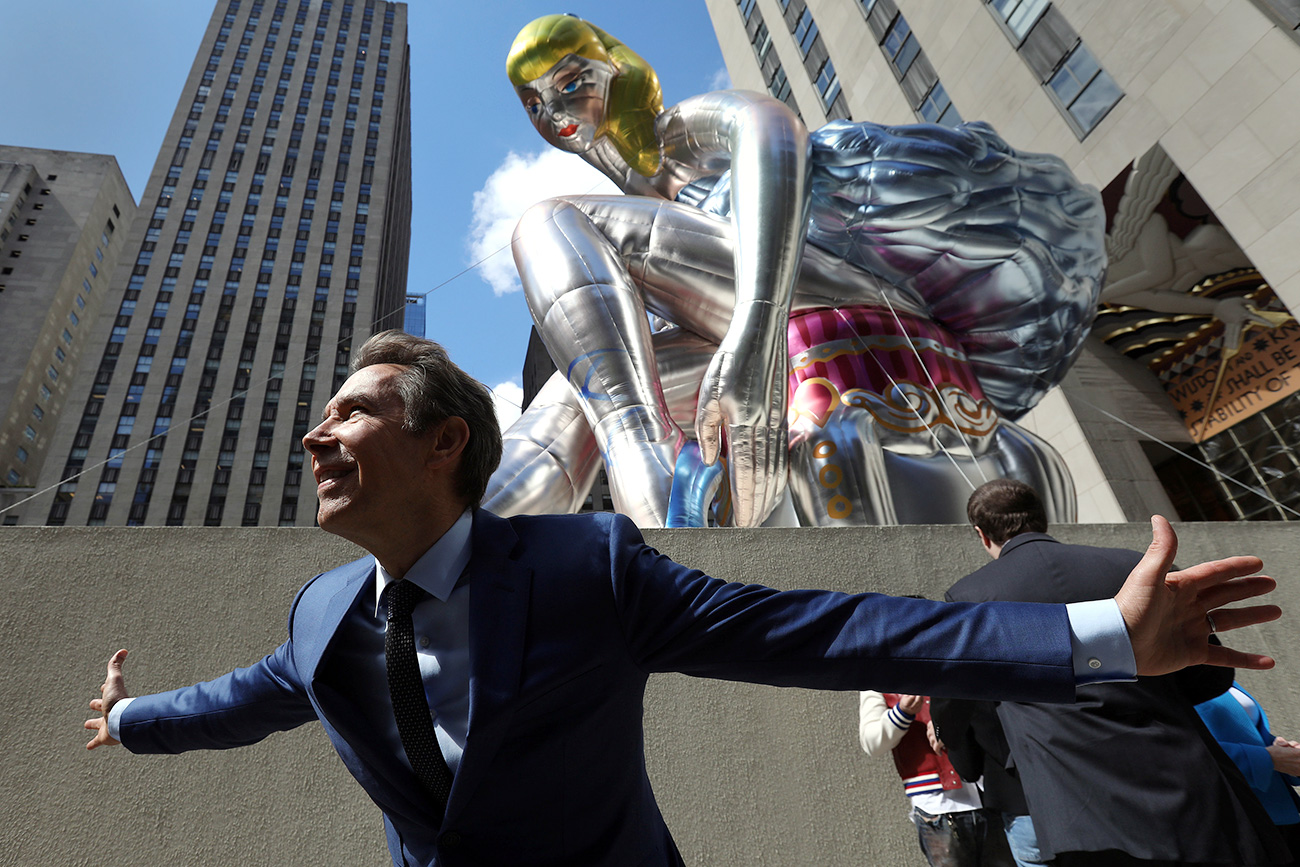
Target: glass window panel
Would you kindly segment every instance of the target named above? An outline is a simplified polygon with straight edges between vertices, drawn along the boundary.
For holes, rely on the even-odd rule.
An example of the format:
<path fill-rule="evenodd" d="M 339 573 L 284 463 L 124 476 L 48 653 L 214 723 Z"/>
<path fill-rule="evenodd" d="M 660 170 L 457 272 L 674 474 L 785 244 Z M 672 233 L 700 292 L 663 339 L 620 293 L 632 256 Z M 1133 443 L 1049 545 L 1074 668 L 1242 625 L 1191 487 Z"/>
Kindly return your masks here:
<path fill-rule="evenodd" d="M 1017 37 L 1023 39 L 1049 5 L 1049 0 L 1023 0 L 1007 17 L 1008 26 Z"/>
<path fill-rule="evenodd" d="M 899 14 L 895 19 L 894 23 L 886 35 L 884 42 L 885 49 L 892 59 L 898 56 L 899 51 L 910 32 L 910 28 L 903 16 Z"/>
<path fill-rule="evenodd" d="M 1069 67 L 1079 81 L 1085 83 L 1091 80 L 1100 70 L 1098 63 L 1084 44 L 1079 43 L 1067 58 L 1065 65 Z"/>
<path fill-rule="evenodd" d="M 1074 75 L 1068 64 L 1061 67 L 1050 79 L 1049 85 L 1056 94 L 1060 101 L 1067 106 L 1072 102 L 1082 89 L 1083 85 Z"/>
<path fill-rule="evenodd" d="M 896 66 L 900 74 L 905 75 L 920 52 L 919 42 L 909 34 L 907 39 L 900 50 L 895 60 Z"/>
<path fill-rule="evenodd" d="M 1121 96 L 1122 92 L 1110 76 L 1105 71 L 1100 71 L 1079 97 L 1070 107 L 1070 111 L 1085 131 L 1089 131 L 1095 127 Z"/>

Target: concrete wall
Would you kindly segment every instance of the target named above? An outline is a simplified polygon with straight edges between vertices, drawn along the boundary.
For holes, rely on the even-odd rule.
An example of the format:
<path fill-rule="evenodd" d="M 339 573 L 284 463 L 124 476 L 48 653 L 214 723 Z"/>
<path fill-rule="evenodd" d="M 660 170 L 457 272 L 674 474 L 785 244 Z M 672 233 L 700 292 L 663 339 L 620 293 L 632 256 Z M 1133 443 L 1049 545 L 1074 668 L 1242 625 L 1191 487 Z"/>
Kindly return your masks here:
<path fill-rule="evenodd" d="M 81 723 L 103 677 L 103 663 L 118 646 L 131 649 L 126 682 L 136 692 L 186 684 L 252 661 L 281 641 L 288 604 L 303 579 L 358 554 L 349 544 L 314 529 L 18 528 L 0 528 L 0 552 L 11 565 L 0 623 L 9 662 L 0 668 L 0 703 L 5 709 L 6 756 L 0 780 L 0 865 L 57 864 L 309 865 L 386 863 L 379 814 L 351 780 L 315 723 L 234 752 L 139 758 L 115 748 L 86 753 Z M 647 760 L 666 818 L 690 864 L 921 865 L 892 762 L 866 760 L 856 745 L 856 695 L 748 686 L 665 675 L 652 680 L 646 703 Z M 968 528 L 918 526 L 851 530 L 665 531 L 647 534 L 660 550 L 721 577 L 774 584 L 939 595 L 953 580 L 984 561 Z M 1300 536 L 1280 524 L 1205 524 L 1180 526 L 1183 563 L 1234 553 L 1260 553 L 1281 583 L 1277 601 L 1293 610 L 1300 606 Z M 1280 733 L 1300 732 L 1300 691 L 1296 687 L 1294 626 L 1285 621 L 1234 635 L 1235 644 L 1278 656 L 1278 671 L 1241 677 L 1263 700 Z M 1065 540 L 1141 548 L 1148 536 L 1145 525 L 1064 526 L 1058 534 Z"/>

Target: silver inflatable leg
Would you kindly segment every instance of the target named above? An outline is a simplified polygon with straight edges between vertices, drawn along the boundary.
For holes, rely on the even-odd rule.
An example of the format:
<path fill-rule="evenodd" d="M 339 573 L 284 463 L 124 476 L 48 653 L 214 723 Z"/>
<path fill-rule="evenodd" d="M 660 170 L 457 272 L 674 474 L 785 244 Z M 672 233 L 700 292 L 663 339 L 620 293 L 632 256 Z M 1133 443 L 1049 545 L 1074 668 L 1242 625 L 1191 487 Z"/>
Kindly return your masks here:
<path fill-rule="evenodd" d="M 582 506 L 601 465 L 601 454 L 579 398 L 562 373 L 555 372 L 516 422 L 503 435 L 503 456 L 499 467 L 492 477 L 481 505 L 498 515 L 572 513 Z M 681 329 L 673 328 L 652 335 L 665 401 L 673 418 L 689 423 L 695 416 L 699 380 L 717 346 Z"/>
<path fill-rule="evenodd" d="M 605 463 L 616 508 L 643 526 L 662 526 L 666 518 L 672 471 L 683 434 L 668 412 L 659 381 L 645 306 L 614 246 L 580 209 L 560 199 L 534 205 L 517 225 L 514 243 L 515 258 L 533 317 L 550 354 L 577 393 Z"/>
<path fill-rule="evenodd" d="M 600 454 L 578 399 L 561 373 L 556 372 L 520 416 L 503 435 L 503 453 L 500 465 L 491 478 L 482 503 L 483 507 L 503 517 L 520 514 L 567 513 L 577 512 L 590 490 L 600 467 Z"/>

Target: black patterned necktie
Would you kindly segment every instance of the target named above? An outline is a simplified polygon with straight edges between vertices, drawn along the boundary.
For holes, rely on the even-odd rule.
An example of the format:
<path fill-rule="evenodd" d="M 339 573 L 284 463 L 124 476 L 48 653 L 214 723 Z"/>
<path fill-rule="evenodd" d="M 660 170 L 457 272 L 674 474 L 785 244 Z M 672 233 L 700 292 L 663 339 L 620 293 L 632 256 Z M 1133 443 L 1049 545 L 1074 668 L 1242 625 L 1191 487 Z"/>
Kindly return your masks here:
<path fill-rule="evenodd" d="M 452 774 L 439 747 L 419 668 L 411 613 L 416 605 L 430 594 L 408 580 L 397 580 L 386 589 L 387 607 L 387 626 L 385 636 L 385 653 L 388 683 L 399 734 L 405 752 L 418 778 L 436 801 L 439 818 L 444 814 L 452 782 Z"/>

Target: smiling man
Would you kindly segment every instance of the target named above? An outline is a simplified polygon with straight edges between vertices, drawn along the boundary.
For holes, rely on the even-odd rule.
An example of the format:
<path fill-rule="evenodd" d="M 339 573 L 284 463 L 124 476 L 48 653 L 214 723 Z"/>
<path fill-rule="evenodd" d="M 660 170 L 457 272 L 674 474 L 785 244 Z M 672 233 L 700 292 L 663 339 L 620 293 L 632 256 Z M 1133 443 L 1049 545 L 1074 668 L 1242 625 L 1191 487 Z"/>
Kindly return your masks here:
<path fill-rule="evenodd" d="M 1155 520 L 1156 541 L 1115 599 L 1069 606 L 1008 603 L 962 606 L 899 598 L 728 584 L 681 566 L 647 547 L 632 522 L 616 514 L 500 518 L 476 507 L 500 458 L 501 440 L 490 397 L 432 342 L 392 331 L 375 335 L 357 352 L 351 376 L 327 406 L 324 420 L 304 438 L 318 486 L 320 526 L 366 548 L 373 555 L 314 577 L 291 605 L 287 641 L 253 666 L 180 690 L 128 699 L 122 672 L 125 649 L 114 655 L 86 728 L 95 733 L 87 748 L 120 743 L 135 753 L 168 753 L 244 745 L 318 719 L 346 765 L 383 813 L 393 865 L 682 865 L 645 775 L 641 719 L 646 677 L 660 671 L 772 684 L 834 689 L 887 689 L 983 698 L 1069 702 L 1079 682 L 1169 671 L 1200 662 L 1265 669 L 1273 660 L 1208 644 L 1211 610 L 1219 631 L 1277 618 L 1277 607 L 1220 608 L 1273 589 L 1255 557 L 1232 558 L 1167 575 L 1176 544 L 1166 522 Z"/>

